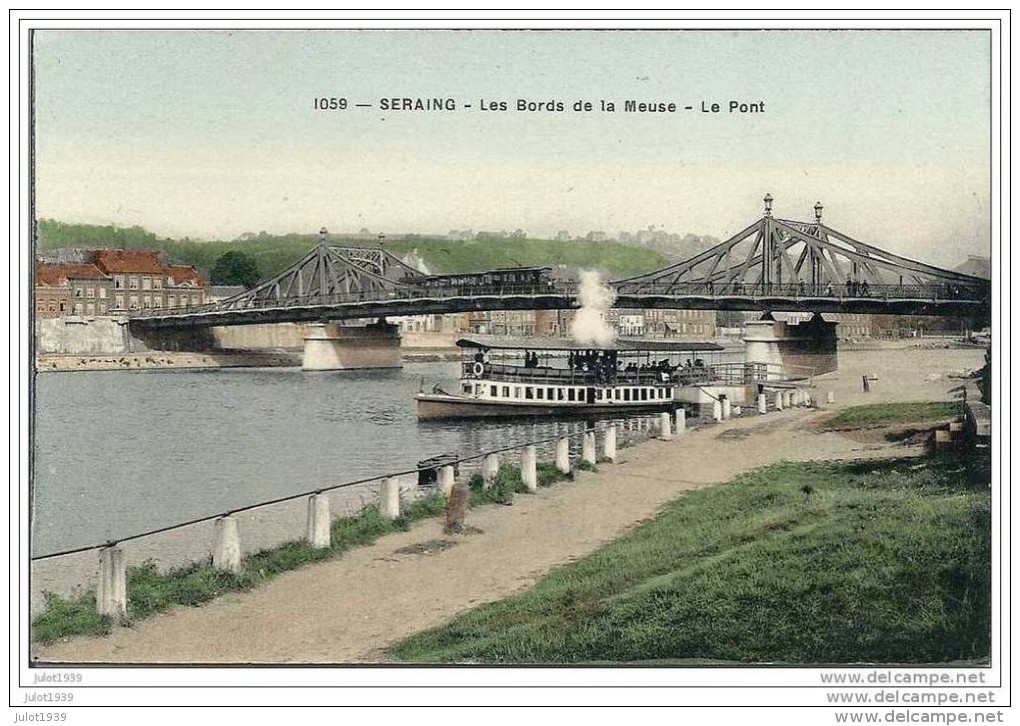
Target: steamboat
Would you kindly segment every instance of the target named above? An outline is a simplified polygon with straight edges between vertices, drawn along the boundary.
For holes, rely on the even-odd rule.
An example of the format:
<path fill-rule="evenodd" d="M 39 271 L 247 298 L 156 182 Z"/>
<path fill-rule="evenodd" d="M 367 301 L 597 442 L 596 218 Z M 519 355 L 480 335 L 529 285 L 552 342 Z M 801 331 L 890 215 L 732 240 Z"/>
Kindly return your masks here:
<path fill-rule="evenodd" d="M 447 392 L 437 385 L 430 394 L 422 391 L 415 396 L 418 419 L 567 415 L 590 415 L 650 412 L 678 409 L 689 397 L 682 392 L 712 385 L 737 376 L 741 383 L 749 383 L 748 376 L 757 377 L 756 371 L 746 369 L 747 364 L 715 363 L 712 358 L 724 349 L 715 343 L 654 339 L 619 339 L 609 346 L 595 347 L 564 339 L 519 338 L 482 335 L 459 339 L 455 344 L 464 351 L 458 392 Z"/>

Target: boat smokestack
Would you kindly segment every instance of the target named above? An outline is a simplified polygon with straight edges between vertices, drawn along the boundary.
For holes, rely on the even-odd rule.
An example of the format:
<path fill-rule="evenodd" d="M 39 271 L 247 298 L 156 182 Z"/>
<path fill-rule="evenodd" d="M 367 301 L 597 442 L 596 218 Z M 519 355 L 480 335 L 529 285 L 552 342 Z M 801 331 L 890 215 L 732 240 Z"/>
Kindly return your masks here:
<path fill-rule="evenodd" d="M 616 292 L 602 280 L 601 275 L 597 270 L 581 270 L 577 297 L 581 305 L 571 326 L 571 335 L 574 341 L 580 344 L 601 348 L 607 347 L 612 344 L 615 338 L 615 330 L 606 320 L 606 315 L 616 298 Z"/>

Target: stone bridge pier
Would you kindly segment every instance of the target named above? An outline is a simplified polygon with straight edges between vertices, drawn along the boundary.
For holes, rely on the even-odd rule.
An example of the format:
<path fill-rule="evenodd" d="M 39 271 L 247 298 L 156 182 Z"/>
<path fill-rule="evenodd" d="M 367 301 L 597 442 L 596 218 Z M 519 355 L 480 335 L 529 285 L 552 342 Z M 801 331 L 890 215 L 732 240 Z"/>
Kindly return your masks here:
<path fill-rule="evenodd" d="M 749 362 L 769 364 L 768 372 L 769 378 L 778 378 L 784 373 L 788 376 L 813 376 L 837 370 L 837 349 L 836 322 L 826 322 L 819 313 L 815 313 L 811 320 L 797 324 L 774 320 L 767 312 L 760 320 L 747 322 L 745 326 L 745 360 Z"/>
<path fill-rule="evenodd" d="M 377 322 L 359 326 L 346 326 L 327 322 L 305 324 L 302 369 L 312 371 L 381 368 L 401 368 L 399 327 L 381 319 Z"/>

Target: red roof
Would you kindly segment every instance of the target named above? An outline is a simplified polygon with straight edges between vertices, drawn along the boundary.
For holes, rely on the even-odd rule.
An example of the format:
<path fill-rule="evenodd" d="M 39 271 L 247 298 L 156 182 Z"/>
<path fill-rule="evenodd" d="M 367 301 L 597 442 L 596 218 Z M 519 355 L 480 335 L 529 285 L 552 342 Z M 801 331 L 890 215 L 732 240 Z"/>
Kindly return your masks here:
<path fill-rule="evenodd" d="M 76 264 L 64 263 L 54 264 L 42 262 L 36 262 L 36 283 L 48 285 L 62 285 L 65 280 L 84 279 L 108 279 L 106 275 L 94 264 Z"/>
<path fill-rule="evenodd" d="M 160 252 L 156 250 L 97 250 L 94 254 L 94 262 L 99 268 L 107 273 L 164 274 L 166 266 L 160 258 Z"/>
<path fill-rule="evenodd" d="M 208 284 L 194 266 L 186 265 L 168 265 L 168 275 L 172 278 L 175 285 L 180 285 L 185 282 L 189 282 L 198 287 L 204 287 Z"/>

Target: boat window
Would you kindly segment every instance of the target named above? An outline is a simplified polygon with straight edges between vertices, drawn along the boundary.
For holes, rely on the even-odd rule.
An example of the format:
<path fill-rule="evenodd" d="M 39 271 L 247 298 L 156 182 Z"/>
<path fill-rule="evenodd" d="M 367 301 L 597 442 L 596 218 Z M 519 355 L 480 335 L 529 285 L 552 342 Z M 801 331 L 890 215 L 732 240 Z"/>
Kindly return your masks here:
<path fill-rule="evenodd" d="M 641 400 L 643 401 L 648 400 L 648 389 L 642 387 L 641 392 Z"/>
<path fill-rule="evenodd" d="M 463 393 L 468 394 L 470 394 L 472 389 L 471 384 L 463 384 L 462 389 Z"/>
<path fill-rule="evenodd" d="M 630 401 L 631 399 L 631 389 L 627 388 L 628 389 L 624 389 L 624 401 Z"/>
<path fill-rule="evenodd" d="M 521 387 L 517 386 L 515 387 L 514 388 L 514 397 L 519 399 L 521 396 Z"/>
<path fill-rule="evenodd" d="M 490 396 L 492 397 L 496 397 L 497 395 L 497 386 L 493 385 L 491 386 L 490 387 Z"/>
<path fill-rule="evenodd" d="M 509 386 L 503 386 L 502 389 L 502 396 L 508 398 L 509 398 L 510 395 L 509 390 Z"/>
<path fill-rule="evenodd" d="M 477 396 L 481 395 L 482 388 L 481 384 L 476 384 L 474 388 L 474 394 Z"/>
<path fill-rule="evenodd" d="M 566 399 L 566 391 L 564 388 L 560 388 L 558 389 L 557 390 L 557 399 L 561 401 Z"/>
<path fill-rule="evenodd" d="M 525 398 L 528 399 L 533 399 L 534 397 L 534 391 L 533 387 L 526 387 L 525 390 Z"/>
<path fill-rule="evenodd" d="M 616 388 L 615 393 L 615 400 L 621 400 L 621 390 Z"/>
<path fill-rule="evenodd" d="M 544 399 L 545 392 L 545 388 L 539 387 L 537 389 L 537 398 L 540 399 Z"/>
<path fill-rule="evenodd" d="M 568 391 L 568 400 L 571 401 L 575 401 L 575 389 L 571 388 Z"/>
<path fill-rule="evenodd" d="M 673 397 L 673 390 L 671 389 L 667 389 L 666 392 L 666 398 L 668 399 L 672 399 Z"/>

